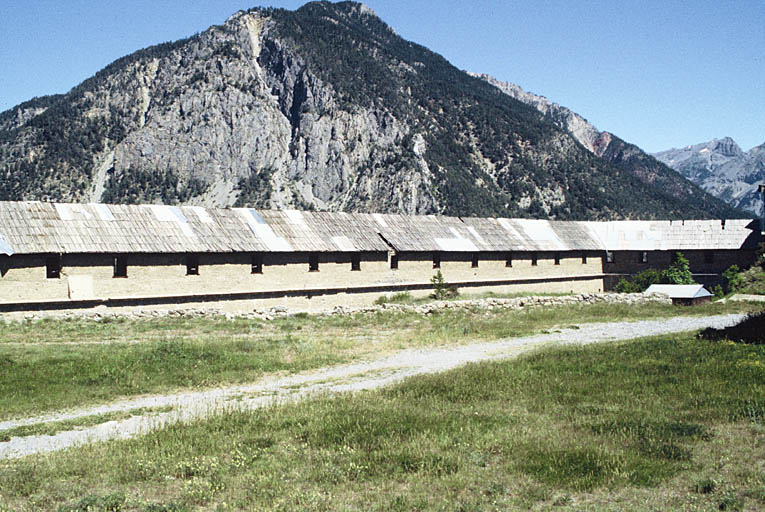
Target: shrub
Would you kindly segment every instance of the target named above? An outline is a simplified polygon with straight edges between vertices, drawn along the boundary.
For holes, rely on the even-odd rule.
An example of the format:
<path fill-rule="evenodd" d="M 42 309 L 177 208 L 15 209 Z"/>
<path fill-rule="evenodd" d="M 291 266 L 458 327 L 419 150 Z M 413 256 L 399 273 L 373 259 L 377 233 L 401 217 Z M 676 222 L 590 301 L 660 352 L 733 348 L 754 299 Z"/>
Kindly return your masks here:
<path fill-rule="evenodd" d="M 660 283 L 663 281 L 663 272 L 656 269 L 648 269 L 638 273 L 629 280 L 621 279 L 617 284 L 615 290 L 620 293 L 639 293 L 645 291 L 650 285 Z"/>
<path fill-rule="evenodd" d="M 762 334 L 765 327 L 765 312 L 752 314 L 738 324 L 720 329 L 710 327 L 701 331 L 698 335 L 699 338 L 715 341 L 724 340 L 726 339 L 735 342 L 756 345 L 760 345 L 765 344 L 765 338 Z"/>
<path fill-rule="evenodd" d="M 430 296 L 437 300 L 443 300 L 455 297 L 458 295 L 458 291 L 456 287 L 447 283 L 444 278 L 440 270 L 431 278 L 431 283 L 433 287 L 433 292 Z"/>
<path fill-rule="evenodd" d="M 390 303 L 397 303 L 402 304 L 411 303 L 414 299 L 412 295 L 408 292 L 400 292 L 392 294 L 391 296 L 383 295 L 377 298 L 374 302 L 374 304 L 379 305 Z"/>
<path fill-rule="evenodd" d="M 684 257 L 682 253 L 678 252 L 676 254 L 676 259 L 663 273 L 663 281 L 667 284 L 695 284 L 690 270 L 689 260 Z"/>
<path fill-rule="evenodd" d="M 666 269 L 662 270 L 652 269 L 648 269 L 638 273 L 630 279 L 621 279 L 615 287 L 615 291 L 622 293 L 639 293 L 645 291 L 651 284 L 695 284 L 690 269 L 689 261 L 679 251 L 676 255 L 676 260 Z"/>
<path fill-rule="evenodd" d="M 717 482 L 711 478 L 706 478 L 696 483 L 695 488 L 695 492 L 702 494 L 708 494 L 713 492 L 717 486 Z"/>
<path fill-rule="evenodd" d="M 733 265 L 724 271 L 722 275 L 725 281 L 726 289 L 728 293 L 733 293 L 739 290 L 743 284 L 743 277 L 739 274 L 740 270 L 737 265 Z"/>

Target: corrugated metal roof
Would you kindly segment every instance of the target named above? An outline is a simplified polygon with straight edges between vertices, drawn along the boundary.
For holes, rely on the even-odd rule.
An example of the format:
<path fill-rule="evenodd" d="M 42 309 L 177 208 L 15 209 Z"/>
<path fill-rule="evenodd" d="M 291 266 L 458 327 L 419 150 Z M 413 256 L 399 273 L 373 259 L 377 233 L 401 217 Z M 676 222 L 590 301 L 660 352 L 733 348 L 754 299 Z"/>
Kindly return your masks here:
<path fill-rule="evenodd" d="M 521 219 L 467 218 L 405 215 L 257 210 L 248 208 L 217 209 L 188 206 L 76 204 L 29 202 L 0 202 L 0 253 L 118 253 L 241 252 L 319 252 L 386 251 L 392 248 L 401 252 L 565 251 L 570 250 L 668 250 L 756 248 L 759 243 L 758 222 L 749 220 L 712 221 L 642 221 L 576 222 Z"/>

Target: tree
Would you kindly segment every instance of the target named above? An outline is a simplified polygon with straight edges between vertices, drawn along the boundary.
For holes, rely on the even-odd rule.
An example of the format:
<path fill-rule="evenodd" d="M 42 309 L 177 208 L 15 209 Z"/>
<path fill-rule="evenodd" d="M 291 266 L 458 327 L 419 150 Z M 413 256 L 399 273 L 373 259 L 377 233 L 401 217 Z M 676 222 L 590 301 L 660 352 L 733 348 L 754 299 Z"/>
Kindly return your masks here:
<path fill-rule="evenodd" d="M 457 288 L 447 283 L 444 278 L 440 270 L 431 278 L 431 283 L 433 287 L 433 292 L 430 296 L 437 300 L 444 300 L 458 295 Z"/>
<path fill-rule="evenodd" d="M 689 261 L 684 257 L 682 253 L 678 252 L 676 254 L 676 259 L 663 273 L 663 282 L 667 284 L 694 284 L 695 282 L 691 274 Z"/>
<path fill-rule="evenodd" d="M 743 279 L 739 272 L 739 267 L 734 264 L 724 271 L 722 274 L 725 282 L 727 293 L 733 293 L 740 289 L 743 284 Z"/>

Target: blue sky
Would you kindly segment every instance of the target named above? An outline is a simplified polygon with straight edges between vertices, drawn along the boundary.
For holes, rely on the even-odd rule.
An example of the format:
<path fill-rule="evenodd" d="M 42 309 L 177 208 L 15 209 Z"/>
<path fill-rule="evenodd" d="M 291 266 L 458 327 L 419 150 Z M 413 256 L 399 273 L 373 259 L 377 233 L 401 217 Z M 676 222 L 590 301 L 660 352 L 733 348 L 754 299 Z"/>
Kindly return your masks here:
<path fill-rule="evenodd" d="M 402 36 L 437 51 L 461 69 L 488 73 L 502 80 L 512 82 L 574 110 L 602 130 L 607 130 L 651 152 L 731 136 L 746 150 L 765 141 L 765 0 L 627 1 L 551 0 L 522 2 L 494 0 L 457 1 L 367 0 L 368 5 Z M 220 23 L 236 11 L 263 4 L 295 9 L 304 1 L 179 0 L 0 0 L 0 112 L 35 96 L 65 92 L 117 58 L 144 47 L 185 37 Z"/>

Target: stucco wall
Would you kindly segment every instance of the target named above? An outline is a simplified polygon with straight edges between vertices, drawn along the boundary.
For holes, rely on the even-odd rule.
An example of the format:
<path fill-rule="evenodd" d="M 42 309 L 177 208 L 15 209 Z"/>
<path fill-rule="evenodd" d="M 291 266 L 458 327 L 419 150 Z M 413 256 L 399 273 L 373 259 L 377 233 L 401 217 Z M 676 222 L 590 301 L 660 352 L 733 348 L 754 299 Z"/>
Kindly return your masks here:
<path fill-rule="evenodd" d="M 0 281 L 0 302 L 9 302 L 80 299 L 103 299 L 278 291 L 318 290 L 328 288 L 360 288 L 370 286 L 428 284 L 434 273 L 432 254 L 400 254 L 398 269 L 391 269 L 388 253 L 359 253 L 360 271 L 351 270 L 352 255 L 348 253 L 318 253 L 318 271 L 309 271 L 309 253 L 264 253 L 262 273 L 252 273 L 252 254 L 199 254 L 199 275 L 187 275 L 186 254 L 155 255 L 137 254 L 127 255 L 127 278 L 114 278 L 113 255 L 96 255 L 70 254 L 62 256 L 60 278 L 46 279 L 46 255 L 15 255 L 0 263 L 5 270 Z M 601 258 L 595 253 L 589 254 L 586 263 L 582 263 L 582 252 L 560 253 L 557 265 L 554 253 L 538 253 L 536 266 L 532 264 L 531 254 L 515 253 L 512 257 L 512 266 L 507 266 L 507 254 L 479 254 L 477 267 L 472 267 L 472 254 L 440 253 L 442 272 L 447 282 L 464 283 L 480 281 L 496 282 L 473 291 L 595 292 L 602 290 L 602 280 L 597 278 L 578 281 L 498 285 L 496 281 L 593 275 L 601 274 Z M 381 292 L 375 291 L 369 294 L 378 297 Z"/>

